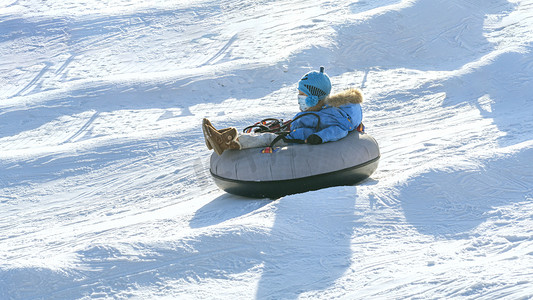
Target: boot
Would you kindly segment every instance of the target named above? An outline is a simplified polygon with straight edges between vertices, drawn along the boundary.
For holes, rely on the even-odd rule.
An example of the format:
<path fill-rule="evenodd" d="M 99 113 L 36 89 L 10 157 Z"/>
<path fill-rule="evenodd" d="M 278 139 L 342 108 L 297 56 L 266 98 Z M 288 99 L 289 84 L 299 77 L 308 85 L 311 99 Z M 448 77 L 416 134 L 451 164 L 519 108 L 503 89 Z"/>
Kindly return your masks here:
<path fill-rule="evenodd" d="M 212 150 L 213 148 L 213 147 L 207 138 L 206 126 L 210 126 L 214 128 L 214 127 L 211 123 L 207 118 L 204 118 L 203 121 L 202 128 L 206 145 L 209 150 Z M 217 131 L 221 133 L 227 132 L 227 131 L 232 129 L 233 128 L 230 127 L 218 130 Z"/>
<path fill-rule="evenodd" d="M 226 129 L 222 132 L 217 130 L 212 126 L 206 124 L 203 128 L 204 128 L 205 136 L 207 140 L 210 145 L 219 156 L 226 150 L 231 149 L 235 149 L 240 150 L 241 146 L 237 139 L 237 131 L 234 127 Z"/>
<path fill-rule="evenodd" d="M 208 140 L 207 135 L 207 131 L 206 126 L 212 126 L 210 122 L 207 118 L 204 118 L 202 123 L 202 127 L 205 143 L 208 149 L 210 150 L 214 149 L 213 148 Z"/>

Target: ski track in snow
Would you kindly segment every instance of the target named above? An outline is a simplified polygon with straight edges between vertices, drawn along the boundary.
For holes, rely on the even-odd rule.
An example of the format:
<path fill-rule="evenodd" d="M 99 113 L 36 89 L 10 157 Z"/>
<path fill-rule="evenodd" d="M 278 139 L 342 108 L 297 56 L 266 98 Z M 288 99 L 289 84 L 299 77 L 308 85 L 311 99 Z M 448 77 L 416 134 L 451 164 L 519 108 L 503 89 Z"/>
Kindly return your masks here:
<path fill-rule="evenodd" d="M 0 299 L 178 298 L 183 299 L 416 299 L 528 299 L 533 297 L 533 96 L 533 0 L 458 1 L 406 0 L 295 3 L 287 0 L 229 1 L 191 0 L 170 5 L 167 1 L 26 1 L 0 2 Z M 377 173 L 358 186 L 330 188 L 276 199 L 247 199 L 223 193 L 212 182 L 208 169 L 210 152 L 206 149 L 199 125 L 206 116 L 218 127 L 235 126 L 242 128 L 267 116 L 288 119 L 297 112 L 296 83 L 301 75 L 324 64 L 336 90 L 351 87 L 361 88 L 365 94 L 364 121 L 368 132 L 379 142 L 382 156 Z"/>

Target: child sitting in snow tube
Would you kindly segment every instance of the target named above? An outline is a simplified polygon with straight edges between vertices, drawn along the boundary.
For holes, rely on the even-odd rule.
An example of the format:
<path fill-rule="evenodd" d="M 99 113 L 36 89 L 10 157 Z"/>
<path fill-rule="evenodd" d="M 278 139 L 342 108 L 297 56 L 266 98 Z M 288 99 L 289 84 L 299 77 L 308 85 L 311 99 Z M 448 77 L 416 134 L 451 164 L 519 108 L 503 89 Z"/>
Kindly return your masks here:
<path fill-rule="evenodd" d="M 331 88 L 330 78 L 321 66 L 320 71 L 311 71 L 304 75 L 298 83 L 298 101 L 301 112 L 295 115 L 290 125 L 290 133 L 284 136 L 279 145 L 285 145 L 289 143 L 297 143 L 318 144 L 340 140 L 353 130 L 360 126 L 362 121 L 362 110 L 360 105 L 363 101 L 363 97 L 360 91 L 356 89 L 349 89 L 330 96 Z M 279 136 L 274 133 L 248 133 L 238 134 L 237 129 L 233 127 L 217 130 L 208 119 L 204 119 L 202 127 L 207 147 L 214 150 L 219 156 L 227 149 L 244 149 L 269 146 Z"/>

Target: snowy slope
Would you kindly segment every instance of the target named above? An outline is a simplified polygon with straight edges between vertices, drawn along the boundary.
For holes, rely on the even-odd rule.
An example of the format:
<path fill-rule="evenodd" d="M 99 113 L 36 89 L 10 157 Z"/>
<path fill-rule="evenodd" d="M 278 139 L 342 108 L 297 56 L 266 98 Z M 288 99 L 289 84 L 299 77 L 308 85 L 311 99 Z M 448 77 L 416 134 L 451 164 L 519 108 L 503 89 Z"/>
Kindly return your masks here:
<path fill-rule="evenodd" d="M 405 298 L 524 299 L 533 298 L 533 40 L 533 0 L 475 0 L 345 1 L 229 0 L 149 1 L 64 1 L 8 0 L 0 3 L 0 299 L 62 299 L 115 298 L 167 299 L 332 299 L 400 299 Z M 267 116 L 289 118 L 298 110 L 295 85 L 303 73 L 324 65 L 336 90 L 355 86 L 365 92 L 364 123 L 381 146 L 382 158 L 376 174 L 358 186 L 338 187 L 284 197 L 278 200 L 242 198 L 220 192 L 211 180 L 208 169 L 209 152 L 205 146 L 199 125 L 206 116 L 217 126 L 246 126 Z"/>

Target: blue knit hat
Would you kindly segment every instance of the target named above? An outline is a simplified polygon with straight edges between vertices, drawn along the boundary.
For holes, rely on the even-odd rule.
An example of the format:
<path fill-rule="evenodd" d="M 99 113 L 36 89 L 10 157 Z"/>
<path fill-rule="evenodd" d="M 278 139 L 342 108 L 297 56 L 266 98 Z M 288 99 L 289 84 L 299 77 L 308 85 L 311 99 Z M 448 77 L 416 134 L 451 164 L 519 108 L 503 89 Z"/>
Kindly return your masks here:
<path fill-rule="evenodd" d="M 306 101 L 307 107 L 312 107 L 316 105 L 319 101 L 323 99 L 330 94 L 331 90 L 331 84 L 330 80 L 328 76 L 324 71 L 324 67 L 320 67 L 320 71 L 312 71 L 304 75 L 300 80 L 298 84 L 298 89 L 307 95 Z"/>

